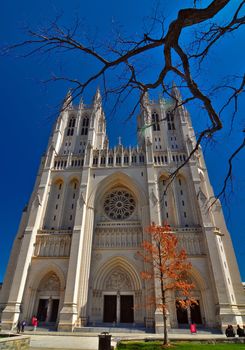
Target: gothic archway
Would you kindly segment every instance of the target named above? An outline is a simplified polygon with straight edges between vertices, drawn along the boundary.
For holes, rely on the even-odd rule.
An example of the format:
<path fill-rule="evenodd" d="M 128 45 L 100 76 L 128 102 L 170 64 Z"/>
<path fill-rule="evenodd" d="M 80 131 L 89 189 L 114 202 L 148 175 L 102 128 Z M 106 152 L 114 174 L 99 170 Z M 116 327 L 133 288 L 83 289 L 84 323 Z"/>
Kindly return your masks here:
<path fill-rule="evenodd" d="M 108 261 L 101 267 L 97 271 L 95 276 L 93 285 L 92 318 L 101 321 L 99 322 L 114 323 L 131 323 L 135 322 L 140 318 L 141 310 L 135 308 L 136 305 L 140 305 L 142 302 L 142 287 L 140 278 L 134 267 L 125 259 L 121 257 L 115 257 Z"/>
<path fill-rule="evenodd" d="M 58 318 L 58 313 L 60 306 L 61 283 L 59 278 L 56 273 L 51 271 L 45 275 L 41 280 L 36 291 L 36 295 L 34 307 L 33 312 L 37 317 L 39 322 L 52 323 L 56 323 Z"/>

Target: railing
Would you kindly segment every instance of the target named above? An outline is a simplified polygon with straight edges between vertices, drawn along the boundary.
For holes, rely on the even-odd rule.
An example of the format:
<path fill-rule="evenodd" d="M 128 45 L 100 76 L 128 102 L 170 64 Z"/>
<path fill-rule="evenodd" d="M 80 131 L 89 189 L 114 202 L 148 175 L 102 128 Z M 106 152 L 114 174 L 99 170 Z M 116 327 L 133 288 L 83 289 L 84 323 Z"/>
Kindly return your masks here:
<path fill-rule="evenodd" d="M 128 249 L 126 248 L 135 248 L 140 247 L 143 239 L 143 231 L 141 226 L 109 227 L 105 227 L 97 227 L 95 231 L 94 248 L 102 248 L 106 249 L 117 248 L 123 249 L 122 248 Z"/>
<path fill-rule="evenodd" d="M 34 251 L 34 256 L 37 257 L 68 257 L 70 254 L 71 238 L 71 234 L 53 233 L 51 234 L 45 233 L 43 234 L 38 234 L 36 238 L 35 246 Z"/>
<path fill-rule="evenodd" d="M 178 239 L 178 247 L 180 248 L 184 248 L 186 251 L 188 255 L 200 255 L 205 254 L 204 242 L 203 240 L 202 229 L 199 227 L 190 227 L 174 228 L 173 226 L 172 230 Z"/>
<path fill-rule="evenodd" d="M 68 168 L 79 168 L 83 167 L 84 163 L 84 159 L 83 157 L 75 156 L 56 156 L 54 162 L 54 169 L 56 170 L 60 170 Z"/>

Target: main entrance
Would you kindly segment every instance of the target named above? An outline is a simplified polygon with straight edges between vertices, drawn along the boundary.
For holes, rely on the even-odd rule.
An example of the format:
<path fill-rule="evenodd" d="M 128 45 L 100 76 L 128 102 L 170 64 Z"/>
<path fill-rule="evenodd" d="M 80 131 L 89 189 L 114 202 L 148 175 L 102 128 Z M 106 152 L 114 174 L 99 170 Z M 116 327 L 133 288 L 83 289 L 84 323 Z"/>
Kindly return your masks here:
<path fill-rule="evenodd" d="M 134 299 L 133 295 L 104 295 L 104 309 L 103 322 L 111 323 L 115 322 L 126 323 L 133 323 L 134 321 Z"/>
<path fill-rule="evenodd" d="M 179 302 L 177 300 L 176 302 L 176 306 L 177 320 L 179 325 L 183 325 L 192 323 L 201 324 L 202 324 L 202 320 L 200 306 L 200 301 L 198 300 L 196 300 L 196 302 L 191 304 L 191 306 L 187 308 L 183 308 L 181 307 Z"/>
<path fill-rule="evenodd" d="M 48 299 L 39 299 L 37 315 L 39 322 L 56 322 L 57 320 L 59 305 L 59 299 L 54 299 L 50 298 Z"/>

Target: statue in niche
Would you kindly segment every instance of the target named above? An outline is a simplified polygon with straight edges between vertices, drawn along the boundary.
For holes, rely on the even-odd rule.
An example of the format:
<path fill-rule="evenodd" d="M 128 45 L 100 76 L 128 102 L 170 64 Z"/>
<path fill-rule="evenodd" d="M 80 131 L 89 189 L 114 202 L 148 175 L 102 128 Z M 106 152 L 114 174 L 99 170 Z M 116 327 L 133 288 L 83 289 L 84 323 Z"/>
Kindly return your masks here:
<path fill-rule="evenodd" d="M 80 208 L 82 208 L 85 203 L 86 206 L 85 195 L 84 197 L 84 192 L 82 191 L 80 195 L 80 201 L 79 199 Z"/>
<path fill-rule="evenodd" d="M 37 207 L 41 206 L 42 204 L 41 196 L 39 190 L 36 194 L 35 198 L 34 199 L 34 206 Z"/>
<path fill-rule="evenodd" d="M 121 272 L 113 272 L 109 278 L 106 283 L 106 289 L 120 290 L 125 289 L 123 290 L 127 290 L 131 289 L 131 284 L 128 276 L 125 274 Z"/>
<path fill-rule="evenodd" d="M 199 193 L 198 191 L 197 197 L 200 203 L 201 209 L 206 221 L 210 221 L 209 215 L 209 211 L 208 200 L 206 196 L 202 190 L 203 189 L 199 188 Z"/>
<path fill-rule="evenodd" d="M 155 194 L 153 189 L 152 188 L 151 195 L 151 200 L 154 206 L 156 206 L 158 202 L 158 200 Z"/>

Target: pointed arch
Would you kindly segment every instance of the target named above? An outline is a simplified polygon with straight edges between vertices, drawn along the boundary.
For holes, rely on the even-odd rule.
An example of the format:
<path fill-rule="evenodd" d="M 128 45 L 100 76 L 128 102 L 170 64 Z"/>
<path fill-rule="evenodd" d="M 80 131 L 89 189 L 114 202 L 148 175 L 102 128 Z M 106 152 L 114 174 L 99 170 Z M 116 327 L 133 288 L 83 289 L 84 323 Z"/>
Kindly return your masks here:
<path fill-rule="evenodd" d="M 113 257 L 101 266 L 99 266 L 97 270 L 95 272 L 95 276 L 93 284 L 93 289 L 98 290 L 103 290 L 105 287 L 109 277 L 110 276 L 112 275 L 113 271 L 122 272 L 127 276 L 128 276 L 131 286 L 132 290 L 140 290 L 142 289 L 142 285 L 141 280 L 137 272 L 133 266 L 129 261 L 127 258 L 127 261 L 124 257 L 116 256 L 117 257 Z"/>
<path fill-rule="evenodd" d="M 43 228 L 46 229 L 58 229 L 60 224 L 59 220 L 59 216 L 61 211 L 63 194 L 64 194 L 64 180 L 60 177 L 56 177 L 58 178 L 54 178 L 51 184 L 48 199 L 48 203 L 46 207 L 46 210 L 43 224 Z"/>
<path fill-rule="evenodd" d="M 147 196 L 144 189 L 132 178 L 128 175 L 122 172 L 116 172 L 109 176 L 108 176 L 98 183 L 93 189 L 89 196 L 88 201 L 88 206 L 93 207 L 95 206 L 95 203 L 99 203 L 99 201 L 103 198 L 104 194 L 112 188 L 116 186 L 122 186 L 129 189 L 135 196 L 139 202 L 141 206 L 147 205 Z"/>
<path fill-rule="evenodd" d="M 176 226 L 177 222 L 176 213 L 176 206 L 173 185 L 171 184 L 168 185 L 168 181 L 169 175 L 165 173 L 162 173 L 159 178 L 158 184 L 160 203 L 161 221 L 162 223 L 166 221 L 167 222 L 172 226 Z"/>
<path fill-rule="evenodd" d="M 72 177 L 68 183 L 66 187 L 66 194 L 65 198 L 66 198 L 64 205 L 63 213 L 62 218 L 62 229 L 72 229 L 74 224 L 76 208 L 78 196 L 79 188 L 79 182 L 77 178 L 76 177 Z"/>
<path fill-rule="evenodd" d="M 188 183 L 185 176 L 182 174 L 178 174 L 176 178 L 175 179 L 175 186 L 177 202 L 178 207 L 179 219 L 179 225 L 182 226 L 192 226 L 196 224 L 194 209 L 196 208 L 192 207 L 192 202 L 190 199 L 190 192 L 189 188 Z"/>
<path fill-rule="evenodd" d="M 35 290 L 37 289 L 41 282 L 45 277 L 46 276 L 52 273 L 54 273 L 59 278 L 60 284 L 60 289 L 63 290 L 65 289 L 66 283 L 65 275 L 64 274 L 60 267 L 57 264 L 53 263 L 52 263 L 45 266 L 40 266 L 39 269 L 35 270 L 35 275 L 31 275 L 30 278 L 30 288 L 34 289 Z"/>

